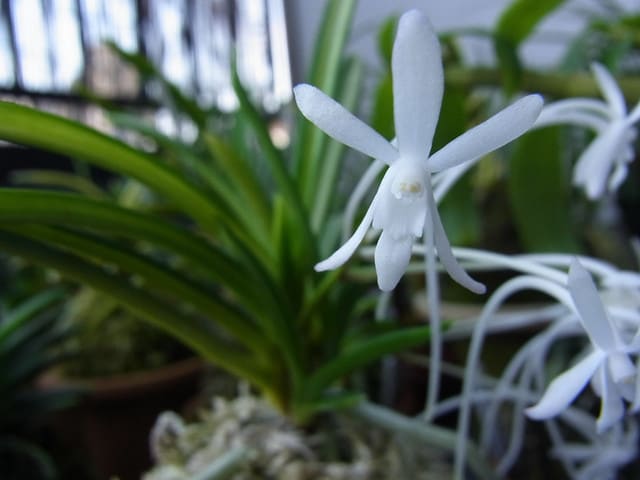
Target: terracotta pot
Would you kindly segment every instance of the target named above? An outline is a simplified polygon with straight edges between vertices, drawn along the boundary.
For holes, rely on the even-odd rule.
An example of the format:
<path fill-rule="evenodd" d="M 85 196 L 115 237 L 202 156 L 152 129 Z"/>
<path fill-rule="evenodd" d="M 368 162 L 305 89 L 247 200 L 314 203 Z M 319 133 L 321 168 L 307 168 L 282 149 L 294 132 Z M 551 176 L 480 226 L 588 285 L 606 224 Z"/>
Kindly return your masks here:
<path fill-rule="evenodd" d="M 75 406 L 55 414 L 53 421 L 54 430 L 66 452 L 73 456 L 72 462 L 77 470 L 85 470 L 88 478 L 106 480 L 116 477 L 120 480 L 136 480 L 152 465 L 149 450 L 149 433 L 159 413 L 168 410 L 179 411 L 197 394 L 204 364 L 199 358 L 190 358 L 154 370 L 89 380 L 63 378 L 55 372 L 46 374 L 39 383 L 43 388 L 60 387 L 80 388 L 84 392 L 79 402 Z"/>

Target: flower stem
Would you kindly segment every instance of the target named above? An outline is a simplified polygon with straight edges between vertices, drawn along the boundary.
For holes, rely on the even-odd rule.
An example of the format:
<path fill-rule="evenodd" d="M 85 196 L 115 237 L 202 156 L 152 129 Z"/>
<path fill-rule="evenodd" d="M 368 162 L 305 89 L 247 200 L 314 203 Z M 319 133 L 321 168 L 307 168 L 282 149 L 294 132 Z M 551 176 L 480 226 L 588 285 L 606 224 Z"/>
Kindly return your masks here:
<path fill-rule="evenodd" d="M 428 212 L 428 217 L 425 223 L 424 238 L 426 243 L 425 248 L 425 259 L 427 299 L 429 312 L 429 317 L 431 329 L 430 348 L 431 365 L 429 371 L 427 397 L 423 414 L 424 420 L 429 421 L 432 415 L 434 407 L 438 399 L 440 375 L 440 367 L 442 344 L 440 328 L 439 281 L 437 270 L 435 255 L 434 238 L 434 232 L 432 218 L 432 213 Z"/>
<path fill-rule="evenodd" d="M 422 444 L 449 451 L 454 451 L 456 440 L 456 434 L 450 430 L 430 424 L 426 424 L 420 420 L 408 417 L 383 407 L 366 402 L 362 402 L 350 412 L 359 418 L 372 423 L 382 428 L 414 439 Z M 467 459 L 470 467 L 479 478 L 488 479 L 493 479 L 497 478 L 490 468 L 484 461 L 474 446 L 468 444 L 467 453 Z"/>

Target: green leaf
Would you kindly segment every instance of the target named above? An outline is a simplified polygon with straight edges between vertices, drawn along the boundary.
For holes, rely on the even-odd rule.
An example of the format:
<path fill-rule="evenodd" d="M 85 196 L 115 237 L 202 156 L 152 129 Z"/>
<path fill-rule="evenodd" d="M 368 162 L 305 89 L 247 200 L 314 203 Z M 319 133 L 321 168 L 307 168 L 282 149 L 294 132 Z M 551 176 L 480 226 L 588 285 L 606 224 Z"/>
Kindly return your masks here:
<path fill-rule="evenodd" d="M 470 175 L 466 174 L 456 182 L 441 202 L 438 208 L 447 234 L 452 244 L 459 245 L 466 245 L 473 244 L 480 236 L 480 225 L 477 211 L 473 196 L 473 187 Z M 466 94 L 464 90 L 451 86 L 445 90 L 438 124 L 434 135 L 433 150 L 438 150 L 466 131 L 468 127 L 468 117 L 466 107 Z"/>
<path fill-rule="evenodd" d="M 555 127 L 537 130 L 529 133 L 517 140 L 515 149 L 509 163 L 508 188 L 509 198 L 518 235 L 525 249 L 534 252 L 550 251 L 579 252 L 579 245 L 572 224 L 570 201 L 570 184 L 567 171 L 561 157 L 562 150 L 559 139 L 559 128 Z"/>
<path fill-rule="evenodd" d="M 132 115 L 117 113 L 109 116 L 119 126 L 129 128 L 150 138 L 162 149 L 161 157 L 168 156 L 174 158 L 187 176 L 206 189 L 205 193 L 221 212 L 225 212 L 225 217 L 236 219 L 232 222 L 237 225 L 235 230 L 244 229 L 250 237 L 260 244 L 262 252 L 271 252 L 272 246 L 268 240 L 269 201 L 252 170 L 246 167 L 246 161 L 214 135 L 206 132 L 202 135 L 205 145 L 215 155 L 216 165 L 211 156 L 200 153 L 194 146 L 186 145 L 161 133 L 151 126 Z M 270 268 L 270 258 L 265 257 L 260 260 Z"/>
<path fill-rule="evenodd" d="M 335 97 L 338 89 L 341 64 L 344 46 L 348 37 L 355 8 L 356 0 L 328 0 L 316 42 L 310 73 L 306 81 L 315 86 L 331 97 Z M 294 141 L 294 166 L 297 178 L 301 185 L 301 194 L 305 205 L 309 208 L 315 198 L 316 182 L 321 174 L 323 154 L 328 138 L 324 133 L 298 114 L 296 118 L 296 137 Z"/>
<path fill-rule="evenodd" d="M 519 57 L 517 48 L 515 44 L 498 36 L 494 37 L 494 48 L 498 62 L 499 69 L 501 73 L 501 80 L 507 95 L 513 95 L 519 88 L 520 83 L 522 79 L 522 75 L 524 70 Z"/>
<path fill-rule="evenodd" d="M 408 349 L 422 344 L 430 338 L 430 326 L 421 326 L 400 329 L 389 333 L 385 333 L 348 345 L 338 356 L 321 367 L 309 378 L 307 385 L 307 398 L 317 397 L 324 389 L 345 375 L 385 355 Z"/>
<path fill-rule="evenodd" d="M 8 102 L 0 102 L 0 138 L 12 142 L 36 147 L 86 161 L 95 165 L 136 179 L 158 193 L 163 195 L 200 224 L 205 231 L 212 233 L 219 232 L 222 224 L 220 220 L 254 251 L 260 257 L 269 258 L 268 252 L 237 222 L 239 221 L 178 174 L 145 153 L 136 150 L 126 144 L 83 125 L 64 118 Z"/>
<path fill-rule="evenodd" d="M 395 16 L 391 16 L 384 21 L 378 32 L 377 39 L 378 53 L 388 68 L 390 68 L 393 48 L 399 17 Z"/>
<path fill-rule="evenodd" d="M 212 279 L 240 294 L 249 290 L 246 280 L 248 275 L 243 266 L 222 251 L 187 230 L 178 228 L 153 216 L 125 209 L 109 202 L 97 201 L 79 195 L 32 190 L 0 189 L 0 218 L 2 224 L 38 223 L 48 225 L 60 225 L 97 231 L 109 235 L 148 241 L 153 245 L 179 256 L 179 258 L 188 262 L 195 271 L 205 272 Z"/>
<path fill-rule="evenodd" d="M 13 333 L 20 329 L 22 325 L 27 322 L 36 315 L 52 305 L 58 302 L 63 298 L 64 289 L 53 289 L 41 292 L 25 301 L 10 311 L 0 323 L 0 345 L 3 345 L 8 337 Z"/>
<path fill-rule="evenodd" d="M 518 54 L 518 47 L 534 30 L 541 20 L 564 2 L 564 0 L 515 0 L 502 14 L 498 20 L 494 37 L 494 47 L 503 76 L 503 82 L 508 93 L 512 93 L 517 89 L 521 79 L 523 69 Z"/>
<path fill-rule="evenodd" d="M 251 355 L 226 341 L 219 339 L 210 322 L 179 312 L 172 306 L 151 295 L 143 289 L 136 286 L 120 275 L 109 273 L 74 255 L 32 239 L 8 231 L 0 231 L 0 249 L 39 264 L 58 270 L 62 275 L 80 283 L 90 285 L 94 288 L 115 299 L 138 316 L 182 341 L 205 358 L 265 389 L 269 389 L 268 374 L 255 360 Z"/>
<path fill-rule="evenodd" d="M 511 4 L 501 15 L 497 22 L 496 33 L 501 39 L 510 43 L 514 46 L 517 46 L 529 36 L 543 18 L 561 5 L 566 0 L 515 0 Z"/>
<path fill-rule="evenodd" d="M 376 89 L 375 98 L 371 121 L 371 126 L 383 136 L 388 139 L 392 139 L 395 135 L 395 130 L 393 104 L 393 100 L 392 79 L 391 72 L 388 71 L 384 73 L 382 78 Z"/>
<path fill-rule="evenodd" d="M 134 67 L 144 80 L 157 80 L 164 89 L 168 101 L 170 102 L 174 109 L 188 116 L 200 129 L 206 127 L 207 114 L 198 104 L 195 100 L 184 94 L 177 85 L 172 82 L 147 58 L 141 54 L 128 52 L 122 49 L 115 42 L 107 42 L 107 44 L 120 58 Z"/>
<path fill-rule="evenodd" d="M 438 206 L 444 227 L 450 242 L 455 245 L 459 246 L 475 244 L 480 239 L 482 230 L 479 216 L 478 209 L 475 203 L 473 194 L 474 188 L 471 175 L 467 173 L 458 180 L 455 185 L 451 188 Z"/>
<path fill-rule="evenodd" d="M 232 146 L 217 136 L 206 132 L 203 136 L 205 143 L 216 160 L 231 179 L 233 179 L 235 185 L 241 193 L 244 199 L 242 203 L 249 206 L 256 216 L 261 218 L 255 220 L 262 221 L 268 227 L 267 219 L 270 218 L 271 214 L 269 206 L 270 200 L 262 185 L 259 178 L 246 157 L 237 152 Z"/>
<path fill-rule="evenodd" d="M 316 195 L 311 210 L 311 228 L 315 233 L 323 230 L 337 189 L 339 172 L 341 172 L 342 160 L 347 149 L 343 144 L 334 140 L 330 140 L 326 147 L 320 174 L 316 180 Z M 347 110 L 354 110 L 360 97 L 364 72 L 361 63 L 356 61 L 350 61 L 345 66 L 339 93 L 336 98 Z"/>
<path fill-rule="evenodd" d="M 189 305 L 196 308 L 199 312 L 224 329 L 238 341 L 256 352 L 262 352 L 265 338 L 259 334 L 256 326 L 236 308 L 217 296 L 212 289 L 196 283 L 179 272 L 123 246 L 95 236 L 36 225 L 28 225 L 20 228 L 19 233 L 34 239 L 38 239 L 72 251 L 77 255 L 84 257 L 88 260 L 98 259 L 106 267 L 117 267 L 119 272 L 135 277 L 135 281 L 143 285 L 146 290 L 167 299 L 173 299 L 173 303 Z"/>
<path fill-rule="evenodd" d="M 324 394 L 319 398 L 311 402 L 300 405 L 295 413 L 299 420 L 303 423 L 310 416 L 321 412 L 341 410 L 352 408 L 366 400 L 366 396 L 362 393 L 346 392 L 339 391 L 337 392 L 328 392 Z"/>
<path fill-rule="evenodd" d="M 76 174 L 53 170 L 27 169 L 12 172 L 10 176 L 10 182 L 13 184 L 27 186 L 45 186 L 51 188 L 61 188 L 90 196 L 96 198 L 104 198 L 108 196 L 103 190 L 90 180 Z"/>
<path fill-rule="evenodd" d="M 291 224 L 296 230 L 289 232 L 292 240 L 297 245 L 293 248 L 298 252 L 304 252 L 297 259 L 300 264 L 306 264 L 309 268 L 317 256 L 315 249 L 315 242 L 310 227 L 307 212 L 303 204 L 299 189 L 287 167 L 284 156 L 275 146 L 271 140 L 265 120 L 254 107 L 236 75 L 234 75 L 234 87 L 240 103 L 240 110 L 239 114 L 250 126 L 268 166 L 279 191 L 286 200 L 289 208 L 293 214 L 295 219 Z"/>

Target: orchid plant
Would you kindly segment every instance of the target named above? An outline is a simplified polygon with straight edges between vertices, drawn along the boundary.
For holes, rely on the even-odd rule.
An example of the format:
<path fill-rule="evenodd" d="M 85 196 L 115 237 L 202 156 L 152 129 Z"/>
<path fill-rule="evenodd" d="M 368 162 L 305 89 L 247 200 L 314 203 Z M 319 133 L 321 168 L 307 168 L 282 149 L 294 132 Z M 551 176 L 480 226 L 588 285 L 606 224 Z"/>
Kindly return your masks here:
<path fill-rule="evenodd" d="M 170 137 L 128 113 L 111 111 L 113 123 L 141 135 L 155 147 L 152 153 L 69 120 L 15 104 L 0 102 L 0 139 L 63 154 L 109 170 L 146 190 L 145 203 L 121 205 L 111 190 L 74 175 L 48 184 L 68 191 L 38 188 L 0 188 L 0 250 L 55 269 L 66 277 L 104 292 L 140 318 L 176 336 L 200 354 L 253 385 L 282 412 L 303 426 L 321 411 L 348 408 L 352 414 L 402 436 L 455 454 L 454 477 L 463 480 L 468 467 L 480 478 L 507 475 L 523 452 L 525 424 L 540 421 L 548 433 L 552 452 L 571 478 L 608 478 L 637 454 L 638 427 L 631 414 L 640 409 L 640 274 L 576 252 L 507 254 L 470 247 L 452 247 L 444 204 L 460 184 L 499 157 L 513 160 L 503 171 L 515 177 L 523 164 L 544 177 L 537 151 L 514 163 L 523 149 L 508 143 L 532 141 L 528 129 L 575 123 L 595 131 L 596 137 L 577 162 L 573 179 L 594 201 L 621 185 L 634 155 L 635 124 L 640 117 L 640 105 L 628 112 L 623 91 L 603 65 L 594 63 L 591 70 L 606 101 L 572 97 L 544 105 L 534 82 L 517 84 L 518 76 L 527 74 L 516 61 L 519 45 L 558 1 L 542 1 L 534 13 L 527 2 L 515 1 L 502 16 L 494 35 L 501 62 L 511 62 L 511 100 L 502 95 L 475 95 L 473 69 L 469 80 L 449 73 L 447 59 L 459 57 L 449 35 L 445 50 L 426 15 L 414 9 L 401 16 L 389 43 L 389 90 L 378 103 L 388 105 L 394 131 L 382 134 L 355 115 L 364 71 L 360 63 L 342 56 L 356 0 L 330 0 L 308 82 L 294 87 L 295 104 L 302 115 L 293 119 L 293 148 L 281 151 L 270 138 L 266 122 L 235 77 L 240 111 L 220 121 L 165 79 L 144 58 L 120 51 L 147 78 L 161 81 L 176 119 L 195 125 L 196 141 Z M 415 418 L 367 402 L 364 391 L 350 382 L 350 375 L 392 353 L 428 366 L 430 373 L 424 411 Z M 486 336 L 524 330 L 529 336 L 497 374 L 484 370 L 482 351 Z M 480 313 L 466 316 L 446 312 L 439 292 L 440 269 L 463 288 L 488 297 L 474 297 Z M 399 285 L 414 298 L 426 297 L 428 323 L 409 327 L 388 320 L 397 316 L 390 301 Z M 337 185 L 347 147 L 374 159 L 344 199 Z M 446 341 L 468 341 L 465 364 L 451 362 L 442 353 Z M 504 305 L 522 291 L 533 291 L 551 302 L 506 309 Z M 443 398 L 438 384 L 444 375 L 460 378 L 461 393 Z M 483 284 L 471 277 L 492 271 L 509 272 L 502 284 Z M 542 208 L 538 215 L 523 215 L 513 207 L 522 224 L 537 222 L 556 213 Z M 459 416 L 456 430 L 439 426 L 437 421 L 452 410 Z M 453 115 L 448 110 L 452 96 L 474 93 Z M 222 470 L 248 456 L 235 450 L 219 464 Z M 406 354 L 411 348 L 430 341 L 428 358 Z M 527 214 L 548 196 L 536 190 Z M 452 117 L 456 135 L 438 136 Z M 472 414 L 478 413 L 477 429 L 471 431 Z M 580 345 L 579 356 L 564 344 Z M 211 131 L 211 124 L 225 125 L 225 130 Z M 539 82 L 543 95 L 551 83 Z M 473 121 L 467 121 L 466 110 L 474 111 Z"/>
<path fill-rule="evenodd" d="M 110 171 L 125 179 L 111 186 L 96 185 L 89 176 L 22 171 L 17 185 L 0 189 L 0 250 L 56 270 L 64 277 L 99 291 L 142 320 L 171 334 L 204 358 L 247 381 L 283 413 L 304 425 L 320 411 L 353 405 L 363 399 L 362 393 L 339 382 L 351 373 L 385 355 L 419 344 L 429 338 L 429 326 L 377 328 L 362 322 L 372 316 L 373 305 L 366 284 L 349 284 L 333 273 L 319 275 L 312 270 L 322 244 L 330 241 L 335 181 L 343 161 L 343 149 L 330 147 L 301 123 L 295 130 L 300 148 L 282 152 L 271 139 L 265 118 L 252 104 L 238 77 L 234 79 L 241 109 L 228 117 L 203 108 L 160 74 L 154 66 L 139 55 L 119 51 L 123 59 L 136 66 L 142 76 L 164 87 L 163 104 L 171 106 L 175 122 L 187 122 L 198 132 L 195 140 L 170 137 L 131 113 L 117 109 L 108 110 L 114 125 L 144 138 L 143 147 L 132 145 L 73 121 L 15 103 L 0 102 L 0 136 L 3 140 L 51 151 Z M 362 66 L 341 56 L 355 1 L 333 1 L 329 3 L 318 49 L 318 66 L 310 77 L 320 85 L 331 85 L 345 104 L 354 106 L 362 78 Z M 119 193 L 132 184 L 141 193 L 137 201 L 123 202 Z M 312 155 L 302 147 L 313 137 L 319 151 Z M 227 130 L 211 131 L 210 125 L 228 125 Z M 307 180 L 318 177 L 332 181 L 326 183 Z"/>

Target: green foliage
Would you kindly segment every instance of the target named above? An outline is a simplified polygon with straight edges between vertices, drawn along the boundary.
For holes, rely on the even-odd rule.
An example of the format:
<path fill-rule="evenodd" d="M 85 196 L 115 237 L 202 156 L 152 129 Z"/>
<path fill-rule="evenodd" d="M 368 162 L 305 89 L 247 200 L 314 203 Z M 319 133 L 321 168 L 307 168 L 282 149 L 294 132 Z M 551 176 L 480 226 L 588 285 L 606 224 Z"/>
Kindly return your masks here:
<path fill-rule="evenodd" d="M 342 1 L 338 0 L 329 0 L 315 46 L 311 68 L 307 81 L 332 97 L 341 100 L 337 95 L 342 61 L 343 49 L 349 34 L 351 22 L 356 4 L 355 0 Z M 297 113 L 297 127 L 295 132 L 294 145 L 293 171 L 301 186 L 302 197 L 305 207 L 311 209 L 315 203 L 317 193 L 316 186 L 317 179 L 321 177 L 320 170 L 324 161 L 324 154 L 329 145 L 334 142 L 311 124 L 303 120 L 301 114 Z"/>
<path fill-rule="evenodd" d="M 37 388 L 33 383 L 36 378 L 61 360 L 59 351 L 63 341 L 70 336 L 70 331 L 59 324 L 56 320 L 65 291 L 60 290 L 46 290 L 28 299 L 3 314 L 0 318 L 0 461 L 4 475 L 13 478 L 55 478 L 55 469 L 48 455 L 29 438 L 29 430 L 46 412 L 66 406 L 73 402 L 78 392 Z"/>
<path fill-rule="evenodd" d="M 143 136 L 156 147 L 152 155 L 70 120 L 14 104 L 0 102 L 0 138 L 57 153 L 110 171 L 125 180 L 125 190 L 134 183 L 145 193 L 140 201 L 126 201 L 126 194 L 92 185 L 89 178 L 43 172 L 22 173 L 21 184 L 48 188 L 0 188 L 0 250 L 57 270 L 60 274 L 101 294 L 107 312 L 126 312 L 174 336 L 203 357 L 257 386 L 276 406 L 301 421 L 320 410 L 350 405 L 361 395 L 332 389 L 343 377 L 380 357 L 425 341 L 428 329 L 401 329 L 353 336 L 348 333 L 356 326 L 355 312 L 369 313 L 359 306 L 369 285 L 342 283 L 340 271 L 317 275 L 312 267 L 319 258 L 320 245 L 334 242 L 331 225 L 337 221 L 336 184 L 343 167 L 344 149 L 297 116 L 295 127 L 298 142 L 292 152 L 279 150 L 271 140 L 266 119 L 252 104 L 237 77 L 233 81 L 241 105 L 237 113 L 224 117 L 218 112 L 202 109 L 140 56 L 119 52 L 122 58 L 137 67 L 143 79 L 160 83 L 175 114 L 191 122 L 199 130 L 195 142 L 167 137 L 129 113 L 109 107 L 114 124 Z M 342 52 L 349 30 L 355 1 L 333 1 L 328 5 L 309 82 L 334 95 L 350 108 L 357 104 L 363 75 L 361 64 L 343 58 Z M 210 125 L 226 125 L 214 130 Z"/>
<path fill-rule="evenodd" d="M 73 328 L 74 334 L 68 338 L 62 347 L 69 357 L 62 365 L 65 376 L 85 378 L 102 377 L 158 368 L 188 356 L 188 351 L 172 337 L 136 318 L 116 301 L 90 288 L 81 288 L 68 299 L 61 320 L 65 324 Z"/>
<path fill-rule="evenodd" d="M 390 17 L 383 24 L 378 34 L 378 53 L 383 63 L 383 69 L 378 83 L 376 89 L 373 109 L 371 117 L 371 124 L 374 129 L 383 135 L 386 139 L 392 139 L 395 135 L 393 104 L 393 97 L 391 67 L 391 58 L 394 38 L 398 20 L 398 17 Z"/>
<path fill-rule="evenodd" d="M 513 211 L 517 229 L 522 244 L 528 251 L 539 252 L 561 251 L 566 252 L 579 252 L 579 247 L 569 206 L 570 194 L 570 184 L 567 171 L 562 158 L 562 150 L 559 138 L 559 127 L 530 132 L 517 141 L 515 149 L 509 163 L 508 181 L 510 205 Z"/>
<path fill-rule="evenodd" d="M 504 85 L 507 91 L 511 93 L 515 91 L 520 84 L 522 72 L 522 67 L 518 53 L 518 47 L 534 30 L 542 19 L 562 4 L 565 0 L 514 0 L 508 8 L 503 11 L 497 22 L 494 34 L 494 47 L 502 73 Z"/>
<path fill-rule="evenodd" d="M 515 46 L 519 45 L 523 41 L 532 33 L 540 21 L 547 15 L 564 3 L 564 0 L 515 0 L 511 4 L 500 16 L 496 28 L 496 34 L 504 40 L 509 42 Z"/>
<path fill-rule="evenodd" d="M 632 14 L 628 15 L 621 12 L 613 11 L 591 19 L 583 31 L 570 42 L 560 66 L 563 70 L 570 71 L 579 70 L 589 65 L 592 61 L 597 61 L 605 65 L 613 72 L 619 71 L 623 60 L 633 55 L 640 47 L 640 16 Z"/>
<path fill-rule="evenodd" d="M 293 117 L 293 146 L 287 150 L 279 149 L 270 138 L 269 119 L 253 105 L 237 76 L 232 77 L 240 108 L 233 115 L 202 107 L 168 80 L 145 58 L 115 49 L 122 59 L 136 67 L 142 79 L 162 86 L 162 98 L 179 120 L 191 123 L 198 132 L 194 141 L 166 136 L 135 114 L 104 104 L 115 126 L 144 138 L 147 148 L 137 148 L 73 121 L 15 104 L 0 101 L 0 139 L 68 156 L 80 164 L 96 166 L 113 173 L 119 180 L 115 188 L 94 185 L 88 176 L 47 171 L 15 172 L 13 181 L 22 188 L 0 188 L 0 250 L 58 271 L 62 275 L 103 295 L 108 312 L 125 312 L 175 337 L 203 357 L 252 383 L 279 408 L 302 422 L 321 410 L 350 405 L 362 398 L 358 392 L 349 392 L 344 377 L 381 357 L 425 342 L 430 333 L 427 327 L 359 328 L 371 315 L 371 268 L 359 277 L 349 267 L 326 273 L 313 272 L 313 265 L 336 245 L 343 206 L 339 185 L 345 170 L 345 147 L 329 138 L 298 114 Z M 579 242 L 573 230 L 567 177 L 558 129 L 545 129 L 522 138 L 508 160 L 506 183 L 514 223 L 522 243 L 529 251 L 578 251 Z M 447 86 L 434 143 L 434 151 L 482 119 L 494 100 L 516 92 L 525 83 L 517 49 L 543 18 L 561 4 L 562 0 L 515 0 L 502 15 L 493 34 L 503 80 L 495 70 L 464 70 L 451 33 L 445 46 L 460 75 L 452 75 L 447 63 Z M 320 31 L 308 81 L 356 112 L 365 74 L 361 62 L 344 56 L 356 0 L 329 0 Z M 472 244 L 482 236 L 474 193 L 489 196 L 493 188 L 505 189 L 504 177 L 499 174 L 483 185 L 467 174 L 444 198 L 440 214 L 454 243 Z M 371 125 L 389 139 L 394 136 L 390 59 L 397 18 L 384 23 L 377 40 L 384 66 L 377 84 Z M 135 184 L 144 192 L 140 201 L 127 201 L 126 189 Z M 637 22 L 627 18 L 618 27 L 637 32 Z M 620 51 L 638 40 L 626 34 L 618 45 Z M 474 94 L 478 85 L 493 87 Z"/>

